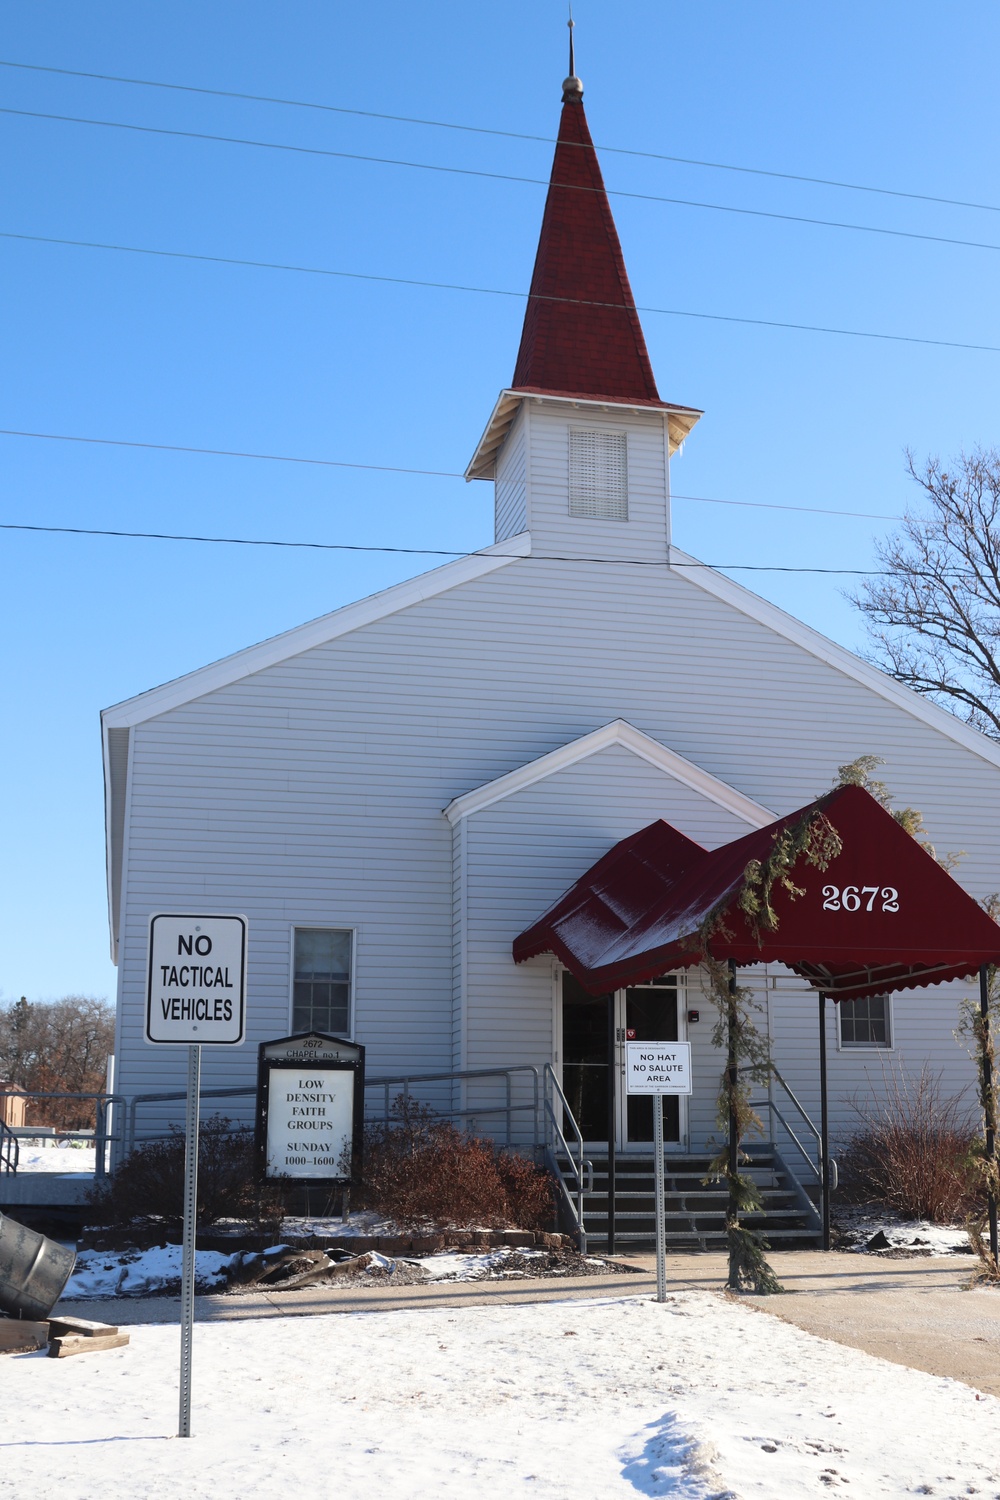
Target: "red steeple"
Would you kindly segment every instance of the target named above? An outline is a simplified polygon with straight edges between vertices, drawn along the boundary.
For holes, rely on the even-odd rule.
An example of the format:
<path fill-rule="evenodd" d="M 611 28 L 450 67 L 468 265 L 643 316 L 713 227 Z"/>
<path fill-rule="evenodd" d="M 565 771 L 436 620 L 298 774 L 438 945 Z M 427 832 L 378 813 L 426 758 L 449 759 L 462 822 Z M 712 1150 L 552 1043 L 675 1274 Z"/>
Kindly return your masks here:
<path fill-rule="evenodd" d="M 661 405 L 612 215 L 582 104 L 582 85 L 573 75 L 564 82 L 563 109 L 521 341 L 512 386 L 515 390 Z"/>

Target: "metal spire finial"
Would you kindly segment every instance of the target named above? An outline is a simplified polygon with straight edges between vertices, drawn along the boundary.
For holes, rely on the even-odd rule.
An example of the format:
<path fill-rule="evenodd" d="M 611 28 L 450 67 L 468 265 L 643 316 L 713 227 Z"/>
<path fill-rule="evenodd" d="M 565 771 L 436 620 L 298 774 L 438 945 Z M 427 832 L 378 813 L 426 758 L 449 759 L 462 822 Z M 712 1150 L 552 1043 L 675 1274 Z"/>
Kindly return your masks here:
<path fill-rule="evenodd" d="M 583 94 L 583 86 L 575 71 L 574 36 L 575 23 L 572 16 L 572 7 L 570 3 L 568 24 L 569 32 L 569 76 L 563 81 L 563 103 L 581 103 Z"/>

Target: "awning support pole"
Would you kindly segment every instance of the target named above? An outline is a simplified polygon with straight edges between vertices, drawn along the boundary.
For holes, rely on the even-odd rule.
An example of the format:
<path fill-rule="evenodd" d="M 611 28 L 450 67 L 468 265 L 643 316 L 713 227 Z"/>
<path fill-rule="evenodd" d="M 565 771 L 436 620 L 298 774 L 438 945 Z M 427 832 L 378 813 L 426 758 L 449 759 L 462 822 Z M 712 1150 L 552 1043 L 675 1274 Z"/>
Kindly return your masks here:
<path fill-rule="evenodd" d="M 982 1089 L 984 1101 L 991 1100 L 993 1087 L 992 1068 L 988 1045 L 990 1026 L 989 966 L 983 965 L 979 970 L 980 988 L 980 1010 L 984 1031 L 984 1046 L 981 1052 L 982 1064 Z M 987 1200 L 988 1210 L 990 1249 L 994 1266 L 1000 1266 L 1000 1246 L 998 1242 L 998 1207 L 995 1193 L 990 1189 Z M 996 1161 L 997 1141 L 991 1111 L 987 1111 L 985 1125 L 985 1149 L 987 1161 L 992 1164 Z"/>
<path fill-rule="evenodd" d="M 615 1220 L 616 1190 L 617 1075 L 616 998 L 613 991 L 608 997 L 608 1113 L 607 1130 L 608 1134 L 607 1199 L 607 1252 L 612 1255 L 615 1251 L 616 1227 Z"/>
<path fill-rule="evenodd" d="M 826 993 L 820 992 L 818 999 L 821 1114 L 820 1129 L 820 1160 L 822 1207 L 822 1249 L 829 1252 L 831 1246 L 829 1149 L 829 1122 L 827 1060 Z"/>
<path fill-rule="evenodd" d="M 730 1001 L 727 1022 L 727 1042 L 728 1046 L 727 1065 L 729 1104 L 728 1164 L 730 1187 L 730 1217 L 735 1219 L 738 1215 L 734 1198 L 735 1186 L 739 1173 L 739 1123 L 736 1106 L 739 1077 L 738 1072 L 736 1002 L 737 980 L 737 967 L 734 959 L 728 960 Z"/>

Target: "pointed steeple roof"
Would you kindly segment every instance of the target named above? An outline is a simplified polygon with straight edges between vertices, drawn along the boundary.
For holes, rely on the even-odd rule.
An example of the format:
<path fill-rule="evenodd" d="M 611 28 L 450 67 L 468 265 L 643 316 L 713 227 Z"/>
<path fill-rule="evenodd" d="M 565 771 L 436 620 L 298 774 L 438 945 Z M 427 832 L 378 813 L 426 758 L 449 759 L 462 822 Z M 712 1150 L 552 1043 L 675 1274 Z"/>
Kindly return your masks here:
<path fill-rule="evenodd" d="M 609 203 L 582 103 L 583 86 L 572 73 L 563 85 L 563 106 L 547 199 L 512 388 L 517 391 L 579 396 L 632 403 L 661 405 Z"/>

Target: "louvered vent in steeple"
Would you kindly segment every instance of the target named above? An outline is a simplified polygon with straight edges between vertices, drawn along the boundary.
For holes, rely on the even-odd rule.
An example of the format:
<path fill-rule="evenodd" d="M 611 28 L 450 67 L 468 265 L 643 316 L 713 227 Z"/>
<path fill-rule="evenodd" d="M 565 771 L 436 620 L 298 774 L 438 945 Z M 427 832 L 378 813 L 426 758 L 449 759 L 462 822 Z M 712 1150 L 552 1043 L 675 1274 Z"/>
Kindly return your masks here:
<path fill-rule="evenodd" d="M 626 433 L 569 427 L 569 514 L 574 517 L 619 521 L 628 521 L 628 462 Z"/>

